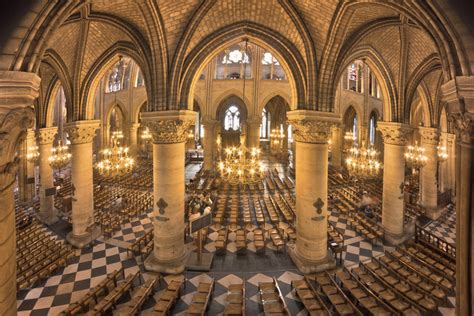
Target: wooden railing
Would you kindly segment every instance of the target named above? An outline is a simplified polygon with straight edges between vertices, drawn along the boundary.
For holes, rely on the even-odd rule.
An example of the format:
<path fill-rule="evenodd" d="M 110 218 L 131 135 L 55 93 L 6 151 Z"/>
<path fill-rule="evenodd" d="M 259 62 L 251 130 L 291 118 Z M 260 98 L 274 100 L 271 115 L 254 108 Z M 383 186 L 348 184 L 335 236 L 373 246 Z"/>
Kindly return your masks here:
<path fill-rule="evenodd" d="M 449 243 L 445 240 L 436 236 L 420 226 L 416 225 L 415 228 L 415 241 L 429 247 L 453 262 L 455 262 L 456 258 L 456 247 Z"/>

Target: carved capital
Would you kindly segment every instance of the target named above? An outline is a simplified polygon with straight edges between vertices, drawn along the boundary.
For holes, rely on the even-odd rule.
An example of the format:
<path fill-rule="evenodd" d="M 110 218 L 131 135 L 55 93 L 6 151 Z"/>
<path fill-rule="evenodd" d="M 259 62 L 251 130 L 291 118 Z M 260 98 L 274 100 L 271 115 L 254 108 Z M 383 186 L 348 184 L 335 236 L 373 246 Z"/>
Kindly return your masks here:
<path fill-rule="evenodd" d="M 453 124 L 455 133 L 457 139 L 464 143 L 470 144 L 474 144 L 474 113 L 459 112 L 457 113 L 453 113 L 448 115 L 448 120 Z"/>
<path fill-rule="evenodd" d="M 37 137 L 39 145 L 45 145 L 53 143 L 55 136 L 57 133 L 57 127 L 51 127 L 49 128 L 43 128 L 38 130 L 37 133 Z"/>
<path fill-rule="evenodd" d="M 136 132 L 141 125 L 138 123 L 132 123 L 129 128 L 131 132 Z"/>
<path fill-rule="evenodd" d="M 437 128 L 421 127 L 420 126 L 419 131 L 421 138 L 422 143 L 425 144 L 437 145 L 439 144 L 440 134 L 439 130 Z"/>
<path fill-rule="evenodd" d="M 5 108 L 0 109 L 0 163 L 7 161 L 13 158 L 14 154 L 17 150 L 18 145 L 26 138 L 27 133 L 27 129 L 32 127 L 34 123 L 34 111 L 32 107 L 21 107 L 15 108 L 7 112 Z"/>
<path fill-rule="evenodd" d="M 96 131 L 100 125 L 100 120 L 85 120 L 83 121 L 77 121 L 65 124 L 64 127 L 65 132 L 68 133 L 69 139 L 73 145 L 78 144 L 91 143 L 95 136 Z"/>
<path fill-rule="evenodd" d="M 154 144 L 165 144 L 186 142 L 187 138 L 187 132 L 190 126 L 195 125 L 196 112 L 184 110 L 182 111 L 172 111 L 150 112 L 142 113 L 142 124 L 147 127 L 152 135 Z"/>
<path fill-rule="evenodd" d="M 340 123 L 340 116 L 333 113 L 302 110 L 287 112 L 287 122 L 293 126 L 293 135 L 297 142 L 312 143 L 318 143 L 323 144 L 328 142 L 332 134 L 331 127 Z"/>
<path fill-rule="evenodd" d="M 12 161 L 0 166 L 0 193 L 15 183 L 16 178 L 16 174 L 18 167 L 20 159 L 16 156 Z"/>
<path fill-rule="evenodd" d="M 409 137 L 413 129 L 408 125 L 400 123 L 390 122 L 377 122 L 377 128 L 382 134 L 383 139 L 385 144 L 401 145 L 402 146 L 407 145 Z"/>

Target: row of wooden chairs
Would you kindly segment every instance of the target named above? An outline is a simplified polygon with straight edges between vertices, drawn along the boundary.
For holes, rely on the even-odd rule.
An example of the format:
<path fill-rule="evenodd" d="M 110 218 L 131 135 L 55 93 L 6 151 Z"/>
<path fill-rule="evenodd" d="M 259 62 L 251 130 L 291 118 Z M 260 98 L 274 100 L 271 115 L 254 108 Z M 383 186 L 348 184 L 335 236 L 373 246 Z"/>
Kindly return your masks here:
<path fill-rule="evenodd" d="M 245 281 L 242 283 L 230 284 L 227 289 L 228 290 L 227 295 L 225 299 L 225 305 L 223 315 L 240 315 L 244 316 L 246 307 L 245 300 L 246 295 L 245 294 Z"/>
<path fill-rule="evenodd" d="M 277 281 L 274 277 L 271 282 L 260 282 L 258 286 L 258 290 L 261 307 L 263 311 L 264 315 L 290 315 L 289 310 L 283 297 Z"/>
<path fill-rule="evenodd" d="M 296 296 L 302 303 L 305 309 L 309 315 L 314 315 L 327 316 L 331 315 L 326 305 L 322 300 L 320 296 L 316 292 L 306 276 L 300 280 L 294 280 L 291 282 L 291 286 Z"/>
<path fill-rule="evenodd" d="M 161 277 L 156 277 L 158 278 L 153 278 L 149 279 L 140 287 L 133 294 L 131 300 L 126 303 L 122 308 L 117 309 L 116 314 L 118 316 L 131 316 L 136 315 L 140 312 L 142 307 L 146 300 L 154 294 L 156 285 L 159 281 Z"/>
<path fill-rule="evenodd" d="M 199 315 L 203 316 L 206 315 L 206 311 L 211 297 L 214 289 L 214 279 L 211 279 L 210 282 L 205 282 L 203 281 L 198 284 L 197 290 L 192 299 L 191 303 L 185 313 L 185 315 Z"/>
<path fill-rule="evenodd" d="M 384 235 L 384 231 L 383 227 L 372 221 L 364 215 L 360 214 L 356 211 L 352 212 L 349 212 L 348 222 L 350 226 L 354 228 L 356 232 L 362 234 L 366 239 L 370 241 L 371 244 L 376 244 L 378 240 L 382 239 Z"/>
<path fill-rule="evenodd" d="M 136 239 L 127 249 L 127 255 L 136 255 L 138 254 L 142 256 L 148 254 L 153 248 L 153 241 L 154 233 L 153 229 L 149 229 L 151 230 L 146 231 L 144 235 Z"/>
<path fill-rule="evenodd" d="M 153 308 L 153 309 L 149 315 L 152 316 L 166 316 L 170 314 L 173 307 L 179 298 L 185 283 L 184 279 L 180 280 L 173 280 L 169 283 L 167 287 L 158 298 L 157 302 Z"/>

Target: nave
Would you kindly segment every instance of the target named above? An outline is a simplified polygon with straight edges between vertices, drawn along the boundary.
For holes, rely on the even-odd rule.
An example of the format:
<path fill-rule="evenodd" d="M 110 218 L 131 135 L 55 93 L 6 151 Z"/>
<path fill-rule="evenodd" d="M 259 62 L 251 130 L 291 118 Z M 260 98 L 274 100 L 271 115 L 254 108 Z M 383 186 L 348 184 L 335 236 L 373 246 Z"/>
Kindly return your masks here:
<path fill-rule="evenodd" d="M 342 252 L 337 268 L 324 273 L 305 275 L 300 273 L 286 252 L 285 243 L 294 237 L 293 181 L 286 167 L 270 158 L 266 180 L 253 187 L 231 187 L 227 184 L 221 184 L 214 212 L 214 223 L 205 236 L 203 252 L 216 254 L 211 271 L 203 273 L 190 271 L 178 276 L 162 275 L 146 271 L 142 261 L 153 249 L 151 213 L 131 200 L 130 205 L 116 214 L 132 212 L 128 216 L 122 217 L 115 229 L 94 241 L 91 247 L 75 250 L 65 244 L 58 225 L 67 223 L 67 217 L 50 229 L 34 221 L 29 224 L 27 212 L 19 208 L 16 213 L 19 236 L 28 236 L 30 243 L 27 253 L 34 254 L 34 249 L 48 249 L 43 258 L 49 261 L 41 263 L 42 257 L 34 255 L 36 263 L 30 267 L 19 266 L 17 279 L 19 286 L 18 298 L 18 315 L 69 315 L 87 313 L 126 315 L 132 310 L 141 311 L 142 315 L 161 315 L 156 309 L 167 309 L 172 314 L 186 314 L 201 283 L 213 284 L 203 309 L 210 315 L 220 314 L 229 309 L 235 310 L 234 301 L 240 302 L 239 309 L 250 316 L 275 307 L 294 316 L 301 312 L 336 314 L 395 314 L 399 313 L 451 315 L 454 311 L 454 260 L 435 247 L 434 236 L 420 226 L 418 240 L 399 247 L 387 246 L 381 238 L 369 239 L 368 234 L 376 235 L 375 225 L 364 226 L 365 220 L 376 221 L 355 210 L 361 190 L 356 185 L 340 187 L 341 174 L 330 169 L 330 195 L 334 197 L 328 220 L 328 247 L 336 257 L 339 248 Z M 215 179 L 201 171 L 201 164 L 188 164 L 185 171 L 189 189 L 190 179 L 199 188 L 210 187 Z M 118 195 L 102 193 L 117 190 L 117 184 L 100 181 L 101 190 L 95 189 L 97 205 L 108 205 Z M 140 188 L 139 184 L 147 182 L 147 164 L 143 162 L 137 172 L 138 177 L 128 177 L 122 181 L 131 187 Z M 456 214 L 451 212 L 445 218 L 425 224 L 425 228 L 444 230 Z M 244 291 L 239 290 L 236 296 L 245 298 L 228 300 L 229 288 L 245 282 Z M 270 291 L 281 296 L 276 307 L 274 298 L 269 298 L 264 289 L 270 283 L 275 283 L 275 289 Z M 30 277 L 24 273 L 36 265 L 46 268 Z M 191 252 L 197 247 L 194 239 L 187 235 L 186 246 Z M 19 237 L 19 264 L 25 246 Z M 97 220 L 106 222 L 103 227 L 105 233 L 110 222 L 97 215 Z M 177 287 L 171 298 L 165 288 Z M 55 261 L 51 255 L 56 247 L 59 260 Z M 145 185 L 141 192 L 146 195 L 150 188 Z M 377 192 L 377 185 L 367 186 Z M 242 231 L 245 238 L 238 238 Z M 33 236 L 39 236 L 38 242 Z"/>

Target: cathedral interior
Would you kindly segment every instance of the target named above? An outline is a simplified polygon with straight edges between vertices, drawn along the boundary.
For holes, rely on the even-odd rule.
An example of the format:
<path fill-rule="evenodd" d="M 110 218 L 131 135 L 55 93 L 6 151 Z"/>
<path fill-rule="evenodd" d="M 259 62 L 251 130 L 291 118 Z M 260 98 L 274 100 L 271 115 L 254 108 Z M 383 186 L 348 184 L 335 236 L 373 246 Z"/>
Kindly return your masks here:
<path fill-rule="evenodd" d="M 472 1 L 440 0 L 19 0 L 0 3 L 0 287 L 0 316 L 26 315 L 474 315 L 474 22 Z"/>

